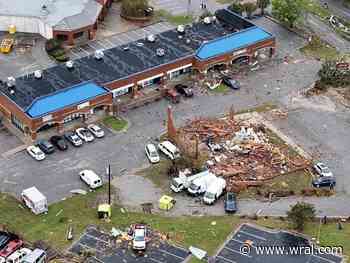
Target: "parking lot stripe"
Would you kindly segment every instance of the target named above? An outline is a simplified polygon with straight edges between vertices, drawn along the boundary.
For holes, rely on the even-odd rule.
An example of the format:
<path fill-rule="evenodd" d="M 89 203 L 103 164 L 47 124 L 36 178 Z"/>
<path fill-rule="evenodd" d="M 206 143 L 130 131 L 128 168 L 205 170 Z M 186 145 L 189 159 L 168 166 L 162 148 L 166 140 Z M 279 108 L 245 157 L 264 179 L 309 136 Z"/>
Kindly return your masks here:
<path fill-rule="evenodd" d="M 93 238 L 99 241 L 103 242 L 107 244 L 108 244 L 110 243 L 106 241 L 98 238 L 92 235 L 85 233 L 85 235 L 91 238 Z"/>
<path fill-rule="evenodd" d="M 84 49 L 82 48 L 79 49 L 88 55 L 90 55 L 90 53 Z"/>
<path fill-rule="evenodd" d="M 110 45 L 110 49 L 111 48 L 115 47 L 115 44 L 110 41 L 111 40 L 105 39 L 104 40 L 105 42 Z"/>
<path fill-rule="evenodd" d="M 217 256 L 216 258 L 219 258 L 227 262 L 233 263 L 237 263 L 237 262 L 226 258 L 221 256 Z"/>
<path fill-rule="evenodd" d="M 247 254 L 244 254 L 239 251 L 229 248 L 225 246 L 224 249 L 231 251 L 229 252 L 237 253 L 243 256 L 245 256 L 251 258 L 253 257 Z"/>
<path fill-rule="evenodd" d="M 183 260 L 184 258 L 180 256 L 173 254 L 165 250 L 159 248 L 158 250 L 163 252 L 164 253 L 165 253 L 172 256 Z"/>
<path fill-rule="evenodd" d="M 262 237 L 252 234 L 243 230 L 241 230 L 237 233 L 239 234 L 240 232 L 245 234 L 256 238 L 261 240 L 266 241 L 266 239 Z"/>

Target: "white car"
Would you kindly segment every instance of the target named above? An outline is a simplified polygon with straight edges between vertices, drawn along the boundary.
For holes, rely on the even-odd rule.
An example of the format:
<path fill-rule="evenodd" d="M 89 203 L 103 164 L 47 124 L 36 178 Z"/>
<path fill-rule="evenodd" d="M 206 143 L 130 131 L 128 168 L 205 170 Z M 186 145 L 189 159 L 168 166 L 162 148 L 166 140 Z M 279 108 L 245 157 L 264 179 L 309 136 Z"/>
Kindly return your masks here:
<path fill-rule="evenodd" d="M 132 246 L 134 250 L 145 250 L 146 248 L 146 226 L 138 224 L 136 226 L 135 224 L 133 235 L 133 241 Z"/>
<path fill-rule="evenodd" d="M 314 167 L 315 170 L 320 177 L 327 177 L 325 176 L 332 177 L 333 175 L 333 174 L 327 166 L 321 162 L 319 162 L 315 164 Z"/>
<path fill-rule="evenodd" d="M 103 130 L 98 126 L 94 124 L 89 124 L 91 125 L 88 125 L 87 129 L 88 127 L 88 129 L 95 137 L 100 138 L 104 137 L 105 134 Z"/>
<path fill-rule="evenodd" d="M 84 141 L 86 142 L 90 142 L 94 141 L 94 137 L 91 133 L 90 131 L 85 128 L 78 128 L 76 131 L 77 135 Z"/>
<path fill-rule="evenodd" d="M 151 144 L 147 144 L 145 147 L 145 149 L 146 155 L 150 162 L 153 163 L 158 163 L 160 160 L 160 158 L 157 150 L 155 146 L 156 145 Z"/>
<path fill-rule="evenodd" d="M 40 161 L 45 159 L 46 157 L 45 153 L 43 152 L 42 151 L 39 147 L 33 145 L 28 147 L 26 148 L 28 149 L 26 149 L 29 155 L 35 159 L 35 160 Z"/>
<path fill-rule="evenodd" d="M 103 185 L 102 179 L 93 171 L 91 170 L 84 170 L 79 173 L 80 179 L 86 183 L 91 189 L 95 189 Z"/>
<path fill-rule="evenodd" d="M 169 141 L 164 141 L 158 144 L 158 146 L 159 150 L 172 160 L 174 160 L 180 158 L 180 153 L 178 148 L 173 144 Z"/>

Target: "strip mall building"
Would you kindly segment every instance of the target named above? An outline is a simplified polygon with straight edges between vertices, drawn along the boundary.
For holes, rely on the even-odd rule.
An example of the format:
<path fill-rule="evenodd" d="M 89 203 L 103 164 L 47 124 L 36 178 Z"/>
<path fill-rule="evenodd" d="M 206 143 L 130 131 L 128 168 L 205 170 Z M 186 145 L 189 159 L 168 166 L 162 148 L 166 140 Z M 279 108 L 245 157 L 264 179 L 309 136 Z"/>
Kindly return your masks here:
<path fill-rule="evenodd" d="M 272 35 L 248 21 L 227 10 L 217 10 L 215 17 L 207 18 L 203 21 L 168 31 L 117 47 L 89 56 L 14 79 L 10 77 L 0 83 L 0 113 L 6 121 L 15 127 L 26 136 L 36 139 L 38 133 L 42 127 L 49 125 L 56 125 L 59 132 L 64 130 L 64 125 L 77 117 L 88 118 L 96 112 L 102 110 L 109 114 L 113 112 L 113 102 L 116 97 L 129 95 L 135 89 L 152 89 L 176 78 L 180 75 L 196 72 L 203 75 L 212 67 L 219 64 L 227 65 L 243 59 L 250 61 L 261 52 L 272 56 L 275 51 L 275 39 Z"/>

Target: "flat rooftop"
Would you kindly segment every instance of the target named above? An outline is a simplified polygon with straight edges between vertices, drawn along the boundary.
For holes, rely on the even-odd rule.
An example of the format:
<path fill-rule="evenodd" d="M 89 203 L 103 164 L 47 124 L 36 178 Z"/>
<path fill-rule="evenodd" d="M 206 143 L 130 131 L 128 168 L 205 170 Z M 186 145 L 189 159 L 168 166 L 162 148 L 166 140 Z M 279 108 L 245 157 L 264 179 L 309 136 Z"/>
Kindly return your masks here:
<path fill-rule="evenodd" d="M 338 256 L 330 254 L 326 255 L 316 255 L 316 253 L 309 255 L 306 253 L 299 253 L 299 255 L 292 255 L 288 252 L 288 248 L 303 247 L 310 246 L 309 242 L 305 237 L 285 231 L 277 231 L 269 230 L 248 224 L 243 224 L 236 232 L 231 239 L 226 242 L 225 246 L 221 249 L 216 257 L 215 263 L 228 263 L 232 262 L 247 263 L 282 263 L 338 263 L 342 262 L 342 258 Z M 276 253 L 257 255 L 256 248 L 258 246 L 283 247 L 287 251 L 279 255 Z M 245 245 L 248 240 L 251 243 L 250 250 L 247 254 L 242 253 L 241 247 Z"/>
<path fill-rule="evenodd" d="M 0 16 L 29 17 L 34 17 L 39 18 L 46 24 L 52 26 L 58 25 L 63 31 L 65 28 L 76 27 L 78 25 L 84 24 L 90 20 L 91 20 L 90 15 L 96 16 L 96 12 L 100 11 L 102 7 L 96 0 L 25 0 L 0 0 Z M 71 18 L 78 19 L 74 22 Z M 71 25 L 67 25 L 67 23 L 72 23 Z M 63 20 L 67 19 L 67 21 Z"/>
<path fill-rule="evenodd" d="M 92 55 L 78 59 L 74 61 L 74 70 L 68 70 L 64 63 L 59 65 L 43 70 L 41 79 L 36 79 L 33 73 L 17 78 L 13 94 L 12 95 L 5 82 L 0 86 L 0 91 L 12 100 L 24 111 L 31 105 L 34 100 L 38 98 L 78 84 L 82 82 L 92 81 L 101 86 L 113 81 L 126 78 L 130 76 L 165 64 L 169 64 L 183 58 L 190 57 L 194 57 L 197 51 L 204 43 L 230 35 L 249 28 L 256 28 L 253 24 L 226 10 L 219 10 L 216 15 L 216 20 L 209 24 L 200 22 L 185 26 L 185 34 L 179 34 L 176 29 L 166 31 L 155 36 L 155 42 L 150 42 L 145 39 L 141 39 L 124 45 L 105 50 L 103 59 L 98 60 Z M 164 56 L 158 56 L 156 51 L 162 48 L 165 52 Z"/>

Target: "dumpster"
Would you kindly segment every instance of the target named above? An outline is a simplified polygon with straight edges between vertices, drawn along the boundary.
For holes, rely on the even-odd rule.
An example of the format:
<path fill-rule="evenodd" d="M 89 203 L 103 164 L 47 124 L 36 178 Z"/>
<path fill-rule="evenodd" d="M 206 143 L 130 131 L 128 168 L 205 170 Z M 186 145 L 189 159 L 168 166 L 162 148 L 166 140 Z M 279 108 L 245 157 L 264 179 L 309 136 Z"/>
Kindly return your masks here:
<path fill-rule="evenodd" d="M 171 197 L 166 195 L 165 195 L 161 197 L 159 201 L 159 207 L 161 210 L 165 210 L 167 211 L 171 209 L 174 205 L 176 201 Z"/>

